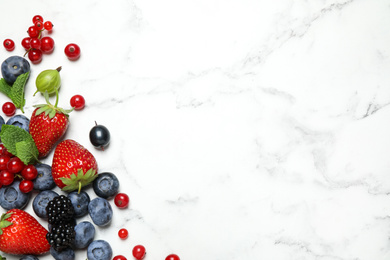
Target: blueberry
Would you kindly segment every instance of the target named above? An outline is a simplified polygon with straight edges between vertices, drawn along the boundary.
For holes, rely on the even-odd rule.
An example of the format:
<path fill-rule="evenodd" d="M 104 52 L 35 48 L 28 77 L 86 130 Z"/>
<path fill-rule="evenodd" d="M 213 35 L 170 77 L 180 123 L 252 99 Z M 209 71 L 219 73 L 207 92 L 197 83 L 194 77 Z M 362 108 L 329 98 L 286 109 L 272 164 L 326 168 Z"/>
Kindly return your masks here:
<path fill-rule="evenodd" d="M 87 252 L 87 256 L 88 260 L 111 260 L 112 254 L 112 249 L 110 245 L 107 241 L 103 240 L 94 240 L 88 247 Z"/>
<path fill-rule="evenodd" d="M 20 260 L 38 260 L 40 259 L 33 255 L 25 255 L 21 257 Z"/>
<path fill-rule="evenodd" d="M 36 164 L 35 166 L 38 172 L 38 174 L 37 178 L 33 181 L 35 190 L 41 190 L 39 191 L 46 190 L 50 190 L 54 188 L 56 186 L 51 172 L 51 166 L 47 164 Z"/>
<path fill-rule="evenodd" d="M 102 149 L 108 145 L 110 141 L 110 133 L 108 129 L 105 126 L 101 125 L 95 125 L 90 131 L 89 135 L 90 141 L 94 147 L 98 148 L 102 148 Z"/>
<path fill-rule="evenodd" d="M 81 249 L 86 248 L 88 247 L 90 243 L 94 240 L 95 233 L 95 229 L 94 225 L 90 222 L 86 221 L 82 221 L 84 222 L 81 222 L 75 226 L 75 243 L 74 241 L 75 248 Z"/>
<path fill-rule="evenodd" d="M 98 226 L 103 226 L 108 225 L 111 221 L 113 213 L 110 203 L 105 199 L 103 198 L 98 197 L 90 201 L 88 206 L 88 210 L 89 214 L 92 219 L 93 222 Z"/>
<path fill-rule="evenodd" d="M 75 253 L 73 249 L 69 248 L 64 250 L 60 252 L 56 251 L 52 246 L 50 249 L 50 253 L 53 257 L 56 260 L 74 260 L 75 258 Z"/>
<path fill-rule="evenodd" d="M 81 217 L 87 214 L 88 212 L 88 205 L 90 201 L 90 198 L 88 194 L 85 191 L 81 191 L 79 194 L 77 191 L 75 191 L 68 194 L 68 197 L 71 201 L 73 205 L 75 212 L 75 217 Z"/>
<path fill-rule="evenodd" d="M 30 71 L 30 65 L 28 61 L 22 57 L 18 56 L 12 56 L 3 61 L 3 62 L 1 66 L 1 72 L 4 79 L 9 85 L 12 85 L 16 80 L 18 76 L 25 73 Z"/>
<path fill-rule="evenodd" d="M 17 114 L 19 115 L 15 115 L 8 119 L 9 120 L 5 123 L 8 125 L 12 125 L 17 126 L 29 132 L 29 125 L 30 119 L 25 116 L 21 114 Z"/>
<path fill-rule="evenodd" d="M 0 132 L 3 124 L 4 126 L 5 122 L 5 121 L 3 117 L 1 115 L 0 118 Z"/>
<path fill-rule="evenodd" d="M 118 193 L 119 187 L 119 181 L 116 176 L 112 173 L 108 172 L 102 172 L 104 173 L 100 173 L 93 183 L 93 188 L 96 194 L 100 197 L 107 199 L 114 196 L 114 195 Z"/>
<path fill-rule="evenodd" d="M 31 193 L 24 193 L 20 191 L 19 186 L 20 181 L 14 180 L 14 182 L 10 185 L 1 187 L 0 190 L 0 206 L 5 209 L 8 210 L 15 208 L 19 209 L 23 209 L 27 204 L 31 196 Z"/>
<path fill-rule="evenodd" d="M 37 216 L 42 218 L 47 219 L 47 214 L 46 207 L 49 202 L 50 201 L 55 197 L 59 196 L 59 194 L 54 191 L 50 190 L 46 190 L 42 191 L 34 198 L 33 203 L 33 209 L 35 213 Z"/>

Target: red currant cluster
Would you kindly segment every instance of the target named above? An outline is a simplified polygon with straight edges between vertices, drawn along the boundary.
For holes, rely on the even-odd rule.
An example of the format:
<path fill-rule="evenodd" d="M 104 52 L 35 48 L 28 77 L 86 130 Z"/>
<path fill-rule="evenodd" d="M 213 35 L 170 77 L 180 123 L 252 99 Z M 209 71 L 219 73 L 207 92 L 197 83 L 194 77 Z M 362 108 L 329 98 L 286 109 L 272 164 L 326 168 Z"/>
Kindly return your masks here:
<path fill-rule="evenodd" d="M 45 30 L 49 32 L 54 28 L 52 22 L 43 20 L 42 16 L 36 14 L 32 19 L 33 25 L 28 28 L 27 32 L 29 36 L 24 38 L 21 43 L 27 52 L 29 60 L 34 64 L 40 63 L 42 59 L 43 54 L 49 54 L 53 52 L 54 48 L 54 41 L 51 37 L 47 36 L 42 37 Z"/>
<path fill-rule="evenodd" d="M 51 21 L 44 21 L 42 15 L 35 15 L 32 19 L 33 24 L 27 29 L 28 37 L 22 38 L 21 44 L 26 51 L 26 55 L 28 55 L 29 60 L 34 64 L 39 64 L 42 60 L 43 54 L 49 54 L 53 52 L 55 43 L 53 39 L 50 36 L 44 35 L 44 31 L 51 33 L 53 26 Z M 78 45 L 74 43 L 70 43 L 65 47 L 64 52 L 68 59 L 73 61 L 78 59 L 81 53 Z M 4 39 L 3 45 L 7 51 L 13 51 L 15 48 L 15 42 L 11 39 Z"/>
<path fill-rule="evenodd" d="M 27 193 L 33 190 L 34 185 L 33 180 L 37 178 L 38 172 L 34 165 L 26 165 L 17 157 L 13 155 L 5 148 L 3 144 L 0 144 L 0 187 L 12 184 L 16 178 L 22 179 L 19 185 L 20 191 Z"/>

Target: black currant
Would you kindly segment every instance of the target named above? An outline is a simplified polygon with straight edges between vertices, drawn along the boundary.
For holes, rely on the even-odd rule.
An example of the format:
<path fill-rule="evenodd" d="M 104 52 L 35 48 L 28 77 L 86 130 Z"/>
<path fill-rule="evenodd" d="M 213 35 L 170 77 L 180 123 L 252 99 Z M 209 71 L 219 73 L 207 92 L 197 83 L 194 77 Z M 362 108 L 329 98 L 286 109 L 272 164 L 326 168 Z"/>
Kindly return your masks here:
<path fill-rule="evenodd" d="M 108 129 L 105 126 L 96 124 L 90 131 L 89 135 L 90 141 L 94 147 L 103 149 L 109 144 L 110 140 L 110 133 Z"/>

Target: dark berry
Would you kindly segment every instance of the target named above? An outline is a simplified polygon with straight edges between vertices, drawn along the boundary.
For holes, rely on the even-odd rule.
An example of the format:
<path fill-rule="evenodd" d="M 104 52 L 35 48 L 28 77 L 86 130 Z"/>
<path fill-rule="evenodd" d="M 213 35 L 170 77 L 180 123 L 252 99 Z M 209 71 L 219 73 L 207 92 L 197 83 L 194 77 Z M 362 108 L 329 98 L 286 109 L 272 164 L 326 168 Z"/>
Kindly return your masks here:
<path fill-rule="evenodd" d="M 46 236 L 47 240 L 53 249 L 59 252 L 61 252 L 64 250 L 72 247 L 74 243 L 75 235 L 74 225 L 70 223 L 64 223 L 56 225 L 55 225 L 51 228 L 50 232 L 48 232 Z"/>
<path fill-rule="evenodd" d="M 101 125 L 95 125 L 90 131 L 89 135 L 90 141 L 94 147 L 104 149 L 109 144 L 110 140 L 110 133 L 108 129 L 105 126 Z"/>
<path fill-rule="evenodd" d="M 68 197 L 64 195 L 60 195 L 60 196 L 53 198 L 48 204 L 46 209 L 47 213 L 48 221 L 49 223 L 54 225 L 62 223 L 70 222 L 74 219 L 75 213 L 73 205 L 71 201 Z"/>
<path fill-rule="evenodd" d="M 99 174 L 97 178 L 93 181 L 93 189 L 98 196 L 106 199 L 110 198 L 114 196 L 118 193 L 119 187 L 119 181 L 118 179 L 113 173 L 109 172 L 104 172 Z"/>

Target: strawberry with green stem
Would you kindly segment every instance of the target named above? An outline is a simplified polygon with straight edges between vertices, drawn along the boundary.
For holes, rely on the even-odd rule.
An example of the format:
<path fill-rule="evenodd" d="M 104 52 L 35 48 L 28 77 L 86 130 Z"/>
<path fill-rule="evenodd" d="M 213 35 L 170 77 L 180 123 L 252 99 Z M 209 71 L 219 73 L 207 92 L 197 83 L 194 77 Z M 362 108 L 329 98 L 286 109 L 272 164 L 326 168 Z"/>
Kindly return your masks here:
<path fill-rule="evenodd" d="M 40 255 L 46 253 L 50 250 L 50 246 L 46 238 L 47 231 L 35 218 L 25 211 L 18 209 L 12 209 L 2 215 L 0 219 L 0 250 L 5 253 L 16 255 Z"/>
<path fill-rule="evenodd" d="M 49 95 L 46 91 L 44 95 L 46 102 L 46 104 L 35 105 L 36 109 L 34 110 L 30 119 L 29 131 L 34 140 L 39 152 L 39 158 L 43 158 L 47 156 L 54 146 L 64 135 L 69 125 L 69 114 L 73 109 L 66 110 L 57 106 L 59 97 L 57 90 L 56 93 L 56 101 L 54 105 L 51 104 L 49 100 Z"/>
<path fill-rule="evenodd" d="M 82 187 L 92 183 L 97 176 L 98 167 L 97 162 L 93 155 L 89 151 L 76 141 L 70 139 L 66 139 L 57 145 L 54 152 L 52 164 L 52 175 L 56 185 L 65 191 L 71 191 L 78 190 L 79 193 Z"/>

